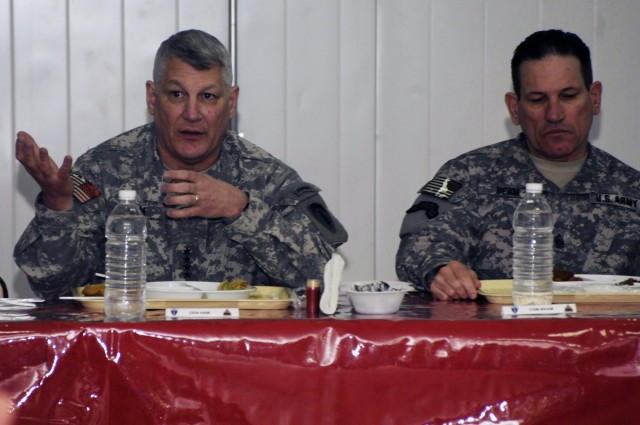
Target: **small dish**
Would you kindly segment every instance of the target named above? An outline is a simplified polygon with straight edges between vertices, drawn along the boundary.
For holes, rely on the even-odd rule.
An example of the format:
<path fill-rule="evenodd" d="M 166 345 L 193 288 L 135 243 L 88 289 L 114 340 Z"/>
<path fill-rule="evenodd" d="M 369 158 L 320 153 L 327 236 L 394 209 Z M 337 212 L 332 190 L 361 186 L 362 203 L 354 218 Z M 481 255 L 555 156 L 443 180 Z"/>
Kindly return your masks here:
<path fill-rule="evenodd" d="M 360 314 L 378 314 L 383 315 L 396 313 L 400 308 L 403 300 L 406 293 L 414 290 L 410 283 L 402 282 L 395 282 L 385 281 L 390 288 L 380 291 L 363 291 L 355 289 L 376 282 L 374 281 L 362 281 L 357 282 L 344 283 L 341 285 L 342 289 L 347 295 L 355 311 Z"/>

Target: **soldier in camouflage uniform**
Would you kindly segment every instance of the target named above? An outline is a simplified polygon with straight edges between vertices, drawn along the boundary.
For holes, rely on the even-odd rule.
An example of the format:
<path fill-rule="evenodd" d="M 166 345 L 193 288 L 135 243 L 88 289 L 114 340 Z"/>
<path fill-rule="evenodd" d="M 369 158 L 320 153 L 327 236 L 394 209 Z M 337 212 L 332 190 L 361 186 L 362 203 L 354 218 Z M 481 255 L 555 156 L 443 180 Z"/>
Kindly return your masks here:
<path fill-rule="evenodd" d="M 26 274 L 34 292 L 48 299 L 69 293 L 70 289 L 94 281 L 94 273 L 105 271 L 105 221 L 117 202 L 119 189 L 136 189 L 142 211 L 148 219 L 147 257 L 147 277 L 149 281 L 184 280 L 218 281 L 240 277 L 256 285 L 300 286 L 308 279 L 322 276 L 325 265 L 337 246 L 346 241 L 347 233 L 329 211 L 314 185 L 304 182 L 294 170 L 258 147 L 226 129 L 235 111 L 238 89 L 233 85 L 228 53 L 217 39 L 201 31 L 191 30 L 178 33 L 163 42 L 156 56 L 153 82 L 147 82 L 147 104 L 155 122 L 126 132 L 86 152 L 74 163 L 68 155 L 59 168 L 27 133 L 20 132 L 16 145 L 16 156 L 43 189 L 36 202 L 36 215 L 16 245 L 14 253 L 15 261 Z"/>
<path fill-rule="evenodd" d="M 554 267 L 578 273 L 632 275 L 640 275 L 640 173 L 607 153 L 591 145 L 588 136 L 593 117 L 599 113 L 602 88 L 601 82 L 593 82 L 589 49 L 576 35 L 557 30 L 533 33 L 516 49 L 512 63 L 512 76 L 515 93 L 507 93 L 505 100 L 513 122 L 522 127 L 522 132 L 517 138 L 474 150 L 447 162 L 419 192 L 417 200 L 407 212 L 400 231 L 401 241 L 396 260 L 396 270 L 401 279 L 413 282 L 421 289 L 430 290 L 435 299 L 475 299 L 482 279 L 510 278 L 512 274 L 512 217 L 527 182 L 542 182 L 555 219 L 554 238 Z"/>

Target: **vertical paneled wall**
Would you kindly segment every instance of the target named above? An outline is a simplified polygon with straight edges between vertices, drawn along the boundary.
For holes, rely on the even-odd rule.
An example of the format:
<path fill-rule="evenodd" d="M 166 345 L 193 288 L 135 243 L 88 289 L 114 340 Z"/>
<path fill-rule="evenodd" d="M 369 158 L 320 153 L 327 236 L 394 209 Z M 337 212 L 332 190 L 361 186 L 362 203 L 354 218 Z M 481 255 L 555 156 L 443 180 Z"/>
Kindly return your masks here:
<path fill-rule="evenodd" d="M 594 143 L 640 168 L 636 138 L 640 131 L 640 87 L 638 83 L 640 71 L 640 2 L 633 0 L 335 0 L 237 0 L 238 82 L 240 89 L 238 128 L 245 136 L 295 167 L 304 178 L 320 186 L 327 202 L 349 230 L 351 239 L 341 250 L 348 263 L 345 279 L 395 279 L 394 264 L 400 221 L 419 189 L 448 158 L 470 149 L 515 135 L 519 130 L 509 122 L 502 97 L 510 89 L 509 62 L 514 47 L 528 34 L 540 28 L 560 27 L 579 33 L 592 49 L 596 78 L 604 82 L 604 106 L 592 134 Z M 33 214 L 33 202 L 38 189 L 14 158 L 14 134 L 19 130 L 30 131 L 58 162 L 67 152 L 76 157 L 86 149 L 122 131 L 148 121 L 144 98 L 144 82 L 151 77 L 153 55 L 160 42 L 178 29 L 204 28 L 228 43 L 228 0 L 0 0 L 0 109 L 0 218 L 0 274 L 10 285 L 13 296 L 30 296 L 26 282 L 12 261 L 12 248 Z"/>

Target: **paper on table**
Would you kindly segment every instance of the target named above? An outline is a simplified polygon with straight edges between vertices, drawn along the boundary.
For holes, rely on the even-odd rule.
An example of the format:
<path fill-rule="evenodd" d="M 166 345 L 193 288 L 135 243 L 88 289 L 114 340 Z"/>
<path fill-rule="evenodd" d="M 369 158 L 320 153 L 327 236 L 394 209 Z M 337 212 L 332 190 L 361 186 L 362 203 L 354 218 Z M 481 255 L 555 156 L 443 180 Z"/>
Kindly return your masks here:
<path fill-rule="evenodd" d="M 339 254 L 334 253 L 328 263 L 326 264 L 324 272 L 324 289 L 320 301 L 320 309 L 325 314 L 334 314 L 337 308 L 339 293 L 339 288 L 341 283 L 343 270 L 345 263 L 344 259 Z"/>

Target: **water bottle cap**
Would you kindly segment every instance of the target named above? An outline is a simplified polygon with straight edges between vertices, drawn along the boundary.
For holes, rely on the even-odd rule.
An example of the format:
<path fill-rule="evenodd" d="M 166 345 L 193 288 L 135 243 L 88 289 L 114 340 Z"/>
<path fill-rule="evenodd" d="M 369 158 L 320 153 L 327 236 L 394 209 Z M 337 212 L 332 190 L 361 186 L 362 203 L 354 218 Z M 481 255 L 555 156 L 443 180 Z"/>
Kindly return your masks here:
<path fill-rule="evenodd" d="M 542 189 L 543 187 L 542 183 L 527 183 L 526 186 L 526 192 L 529 193 L 542 193 Z"/>
<path fill-rule="evenodd" d="M 119 193 L 119 199 L 123 201 L 132 201 L 136 199 L 136 191 L 134 190 L 120 190 Z"/>

